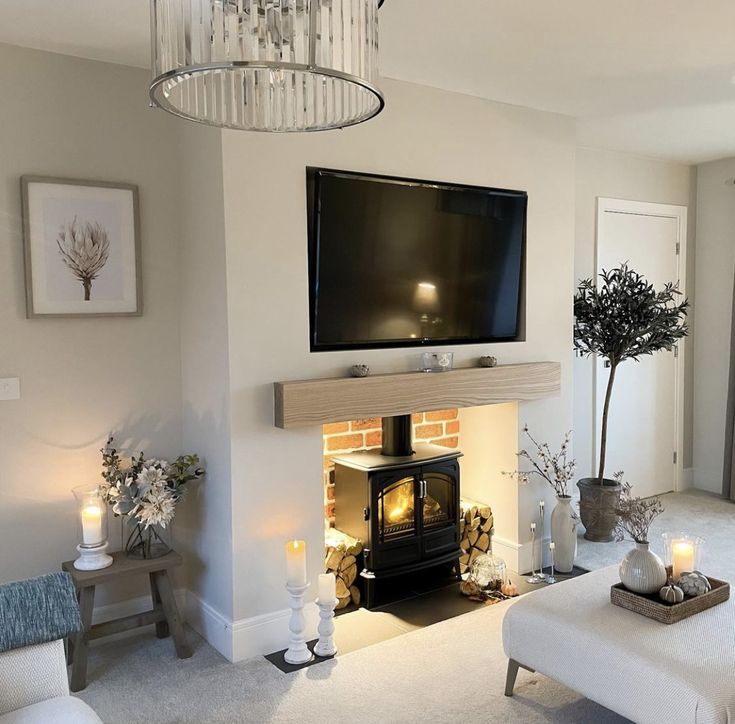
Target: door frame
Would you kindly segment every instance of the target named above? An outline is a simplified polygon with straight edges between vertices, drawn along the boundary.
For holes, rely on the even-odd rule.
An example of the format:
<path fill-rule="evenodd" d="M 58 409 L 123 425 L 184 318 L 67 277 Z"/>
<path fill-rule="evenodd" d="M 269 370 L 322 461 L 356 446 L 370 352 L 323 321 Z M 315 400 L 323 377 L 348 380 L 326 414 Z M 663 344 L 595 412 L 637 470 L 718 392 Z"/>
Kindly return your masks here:
<path fill-rule="evenodd" d="M 686 270 L 687 252 L 687 221 L 688 207 L 679 205 L 625 200 L 606 197 L 597 197 L 597 206 L 595 220 L 595 238 L 594 257 L 595 279 L 599 273 L 600 219 L 603 214 L 611 213 L 670 218 L 677 221 L 677 272 L 680 289 L 687 298 Z M 684 489 L 683 455 L 684 445 L 684 398 L 686 346 L 685 342 L 677 344 L 677 355 L 675 359 L 675 398 L 674 405 L 675 419 L 674 423 L 675 437 L 673 442 L 675 446 L 676 460 L 674 467 L 674 492 L 679 492 Z M 598 366 L 596 357 L 592 373 L 593 441 L 599 440 L 600 430 L 597 399 Z M 593 470 L 597 470 L 599 455 L 599 448 L 596 441 L 593 447 Z"/>

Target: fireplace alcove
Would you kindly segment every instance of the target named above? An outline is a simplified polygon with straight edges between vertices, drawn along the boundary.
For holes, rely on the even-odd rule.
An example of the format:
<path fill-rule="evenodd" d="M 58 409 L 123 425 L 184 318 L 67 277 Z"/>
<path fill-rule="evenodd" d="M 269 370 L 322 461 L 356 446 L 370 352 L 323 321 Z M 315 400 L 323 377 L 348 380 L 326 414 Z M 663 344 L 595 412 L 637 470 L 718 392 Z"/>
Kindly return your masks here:
<path fill-rule="evenodd" d="M 374 596 L 375 585 L 382 577 L 399 576 L 403 565 L 415 570 L 421 566 L 452 565 L 459 553 L 457 516 L 459 512 L 459 450 L 437 447 L 425 449 L 416 444 L 413 454 L 402 455 L 399 449 L 335 455 L 335 503 L 336 527 L 362 540 L 369 551 L 363 579 L 366 598 Z M 409 426 L 411 412 L 484 407 L 505 403 L 520 403 L 558 396 L 561 388 L 561 366 L 557 361 L 502 365 L 494 368 L 462 368 L 436 374 L 417 372 L 376 375 L 365 378 L 344 377 L 280 382 L 274 384 L 274 425 L 284 430 L 312 427 L 352 420 L 382 418 L 394 421 L 387 440 L 408 441 L 399 419 Z M 518 539 L 518 497 L 501 501 L 505 509 L 497 508 L 498 517 L 506 519 L 508 527 L 502 549 L 511 568 L 518 571 L 526 542 Z M 442 508 L 436 521 L 423 502 L 424 495 Z M 406 519 L 389 520 L 392 509 L 413 511 Z M 517 451 L 518 435 L 515 427 L 508 445 Z M 477 468 L 477 440 L 472 443 L 472 467 Z M 443 476 L 453 477 L 454 485 L 447 486 Z M 469 490 L 462 493 L 476 499 L 481 497 Z M 310 544 L 318 545 L 316 529 Z"/>
<path fill-rule="evenodd" d="M 461 551 L 459 545 L 460 452 L 436 445 L 411 443 L 411 417 L 383 418 L 383 448 L 379 451 L 363 451 L 335 456 L 336 525 L 338 529 L 363 542 L 363 569 L 360 574 L 363 583 L 365 608 L 371 609 L 374 605 L 376 584 L 381 580 L 444 564 L 452 564 L 459 581 L 460 577 L 458 561 Z"/>

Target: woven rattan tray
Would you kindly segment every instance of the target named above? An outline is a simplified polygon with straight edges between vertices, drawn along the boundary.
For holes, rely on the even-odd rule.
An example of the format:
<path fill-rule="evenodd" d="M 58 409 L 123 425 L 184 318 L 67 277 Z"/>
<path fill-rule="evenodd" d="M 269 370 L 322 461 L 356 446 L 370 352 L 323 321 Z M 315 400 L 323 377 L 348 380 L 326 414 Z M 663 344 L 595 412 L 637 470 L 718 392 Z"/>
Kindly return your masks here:
<path fill-rule="evenodd" d="M 698 597 L 686 597 L 683 602 L 672 604 L 661 601 L 657 594 L 646 595 L 635 593 L 624 588 L 622 582 L 611 586 L 611 600 L 613 604 L 666 624 L 670 624 L 678 622 L 728 600 L 730 595 L 730 584 L 708 576 L 711 587 L 710 591 Z"/>

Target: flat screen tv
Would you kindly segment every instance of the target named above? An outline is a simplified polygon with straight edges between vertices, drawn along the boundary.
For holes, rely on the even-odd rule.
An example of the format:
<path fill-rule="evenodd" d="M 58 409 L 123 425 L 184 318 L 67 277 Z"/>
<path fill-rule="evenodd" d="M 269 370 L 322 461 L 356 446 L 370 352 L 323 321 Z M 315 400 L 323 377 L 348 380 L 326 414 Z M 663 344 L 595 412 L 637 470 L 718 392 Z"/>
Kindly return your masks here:
<path fill-rule="evenodd" d="M 514 341 L 519 339 L 522 311 L 527 197 L 526 192 L 422 181 L 316 168 L 307 168 L 309 228 L 310 326 L 311 351 L 318 351 Z"/>

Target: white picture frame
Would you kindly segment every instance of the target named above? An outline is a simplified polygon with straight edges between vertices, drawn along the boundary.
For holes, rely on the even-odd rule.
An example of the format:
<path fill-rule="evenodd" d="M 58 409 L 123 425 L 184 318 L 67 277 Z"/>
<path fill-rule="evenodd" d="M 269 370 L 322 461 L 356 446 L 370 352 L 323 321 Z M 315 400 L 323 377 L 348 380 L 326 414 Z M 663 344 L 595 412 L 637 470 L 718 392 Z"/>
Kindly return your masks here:
<path fill-rule="evenodd" d="M 138 316 L 142 315 L 142 287 L 138 187 L 130 184 L 34 176 L 22 176 L 21 181 L 27 317 L 73 317 Z"/>

